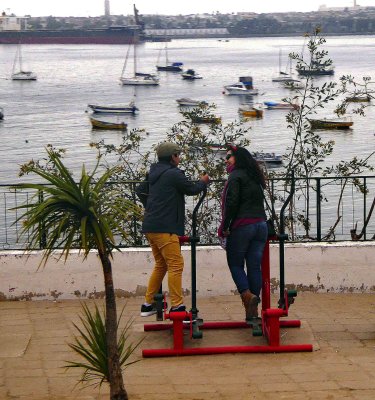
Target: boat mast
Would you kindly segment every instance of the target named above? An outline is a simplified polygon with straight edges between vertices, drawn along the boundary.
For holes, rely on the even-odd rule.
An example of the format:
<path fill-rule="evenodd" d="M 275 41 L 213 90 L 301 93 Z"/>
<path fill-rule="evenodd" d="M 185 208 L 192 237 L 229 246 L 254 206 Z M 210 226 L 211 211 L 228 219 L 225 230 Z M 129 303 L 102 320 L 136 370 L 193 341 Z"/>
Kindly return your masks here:
<path fill-rule="evenodd" d="M 137 63 L 136 48 L 136 44 L 132 45 L 134 46 L 134 53 L 133 51 L 134 59 L 134 77 L 136 76 L 137 68 Z"/>
<path fill-rule="evenodd" d="M 125 69 L 126 71 L 127 62 L 129 55 L 131 45 L 129 45 L 127 51 L 123 67 L 121 74 L 121 77 L 124 77 Z"/>

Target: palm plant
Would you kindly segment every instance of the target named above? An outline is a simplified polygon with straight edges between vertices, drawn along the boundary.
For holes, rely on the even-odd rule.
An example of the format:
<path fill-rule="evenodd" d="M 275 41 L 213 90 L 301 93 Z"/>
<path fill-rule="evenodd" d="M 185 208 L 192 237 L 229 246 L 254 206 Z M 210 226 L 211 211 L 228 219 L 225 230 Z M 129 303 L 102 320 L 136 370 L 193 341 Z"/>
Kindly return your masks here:
<path fill-rule="evenodd" d="M 109 185 L 107 180 L 116 172 L 117 167 L 108 170 L 97 179 L 94 178 L 99 164 L 99 160 L 93 172 L 88 175 L 83 164 L 80 180 L 76 183 L 68 169 L 64 165 L 61 159 L 61 155 L 51 147 L 47 148 L 48 162 L 54 168 L 45 168 L 37 163 L 31 162 L 25 168 L 27 173 L 34 173 L 47 181 L 49 185 L 29 183 L 21 184 L 21 188 L 37 190 L 38 194 L 34 197 L 35 201 L 28 204 L 17 207 L 27 209 L 19 219 L 23 221 L 23 234 L 27 234 L 30 241 L 28 245 L 29 250 L 37 247 L 41 240 L 45 238 L 45 250 L 43 254 L 42 262 L 46 263 L 53 250 L 58 247 L 62 249 L 61 258 L 64 254 L 66 260 L 72 248 L 79 248 L 83 253 L 85 260 L 92 249 L 96 249 L 100 259 L 103 271 L 105 291 L 105 334 L 107 350 L 108 377 L 111 400 L 124 400 L 128 398 L 123 381 L 117 337 L 117 314 L 111 261 L 113 249 L 118 249 L 116 242 L 116 237 L 123 237 L 127 235 L 121 225 L 121 221 L 129 219 L 129 214 L 137 211 L 137 207 Z"/>
<path fill-rule="evenodd" d="M 85 360 L 83 362 L 67 361 L 66 368 L 78 368 L 84 370 L 79 382 L 88 386 L 93 385 L 101 386 L 104 382 L 109 382 L 110 380 L 108 365 L 107 361 L 108 355 L 107 347 L 105 339 L 105 318 L 103 319 L 101 312 L 96 304 L 93 313 L 86 304 L 82 304 L 83 314 L 80 318 L 83 328 L 79 327 L 77 324 L 73 324 L 80 336 L 75 336 L 74 343 L 70 343 L 69 346 Z M 132 320 L 129 320 L 119 334 L 118 343 L 118 347 L 120 363 L 120 368 L 125 368 L 140 360 L 128 361 L 130 356 L 143 340 L 143 338 L 134 344 L 128 344 L 129 336 L 129 330 L 132 324 Z M 118 321 L 118 326 L 124 310 L 123 308 Z"/>

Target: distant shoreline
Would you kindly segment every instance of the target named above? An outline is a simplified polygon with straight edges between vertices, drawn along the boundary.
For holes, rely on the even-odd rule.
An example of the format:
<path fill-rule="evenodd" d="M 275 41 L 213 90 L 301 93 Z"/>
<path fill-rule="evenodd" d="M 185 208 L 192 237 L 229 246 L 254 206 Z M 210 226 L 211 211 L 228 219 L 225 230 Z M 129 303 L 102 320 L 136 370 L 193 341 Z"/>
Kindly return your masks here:
<path fill-rule="evenodd" d="M 303 37 L 307 32 L 296 33 L 274 34 L 263 34 L 243 35 L 239 36 L 239 35 L 217 35 L 211 36 L 205 35 L 172 35 L 168 36 L 168 39 L 218 39 L 237 39 L 248 38 L 285 37 Z M 375 32 L 359 33 L 324 33 L 323 31 L 322 37 L 335 36 L 375 36 Z M 160 41 L 161 37 L 155 37 L 156 41 Z"/>

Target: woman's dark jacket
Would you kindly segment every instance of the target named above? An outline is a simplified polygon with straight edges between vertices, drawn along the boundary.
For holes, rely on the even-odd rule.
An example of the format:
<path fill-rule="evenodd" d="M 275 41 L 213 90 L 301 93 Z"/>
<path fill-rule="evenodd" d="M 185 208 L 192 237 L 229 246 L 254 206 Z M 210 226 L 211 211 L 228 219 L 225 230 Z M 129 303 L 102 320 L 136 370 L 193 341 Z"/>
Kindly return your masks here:
<path fill-rule="evenodd" d="M 263 190 L 261 186 L 254 178 L 249 176 L 245 169 L 234 169 L 230 174 L 228 180 L 226 190 L 224 194 L 224 219 L 223 230 L 225 231 L 231 228 L 232 223 L 237 219 L 251 219 L 262 218 L 266 221 L 266 216 L 264 208 L 264 199 Z"/>
<path fill-rule="evenodd" d="M 142 226 L 142 233 L 170 233 L 180 235 L 184 235 L 185 204 L 184 195 L 195 195 L 199 193 L 206 187 L 206 183 L 202 181 L 194 182 L 188 180 L 183 171 L 167 162 L 159 162 L 151 165 L 150 171 L 148 177 L 148 182 L 142 182 L 136 189 L 136 193 L 145 207 L 144 220 Z"/>

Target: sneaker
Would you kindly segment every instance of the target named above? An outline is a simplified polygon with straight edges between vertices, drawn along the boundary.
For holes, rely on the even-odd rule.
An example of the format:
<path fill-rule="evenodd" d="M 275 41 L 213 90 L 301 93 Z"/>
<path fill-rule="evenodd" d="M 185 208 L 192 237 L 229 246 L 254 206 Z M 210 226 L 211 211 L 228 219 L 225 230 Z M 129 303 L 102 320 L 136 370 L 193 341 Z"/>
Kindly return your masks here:
<path fill-rule="evenodd" d="M 178 305 L 180 306 L 171 307 L 170 312 L 185 312 L 186 310 L 186 309 L 185 305 Z"/>
<path fill-rule="evenodd" d="M 154 304 L 148 305 L 142 304 L 141 309 L 141 313 L 139 314 L 143 317 L 147 317 L 153 315 L 157 313 L 157 311 Z"/>

